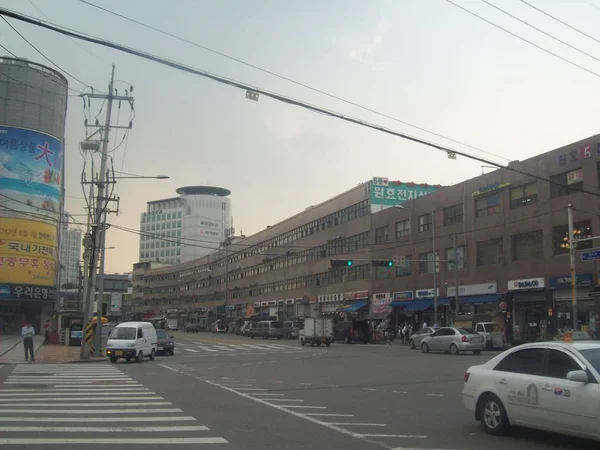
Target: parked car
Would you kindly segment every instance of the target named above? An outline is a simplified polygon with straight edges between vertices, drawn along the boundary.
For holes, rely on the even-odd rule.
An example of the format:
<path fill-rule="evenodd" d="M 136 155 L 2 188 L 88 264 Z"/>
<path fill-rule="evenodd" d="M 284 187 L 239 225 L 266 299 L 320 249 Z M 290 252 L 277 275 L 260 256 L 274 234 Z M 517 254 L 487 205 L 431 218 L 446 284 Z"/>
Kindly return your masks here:
<path fill-rule="evenodd" d="M 446 327 L 442 327 L 432 334 L 423 338 L 421 345 L 421 349 L 424 354 L 430 351 L 438 351 L 449 352 L 454 355 L 458 355 L 462 351 L 470 351 L 477 355 L 481 353 L 485 348 L 485 339 L 479 334 L 471 330 L 466 330 L 462 328 Z"/>
<path fill-rule="evenodd" d="M 185 332 L 191 332 L 196 333 L 202 330 L 199 324 L 189 323 L 185 326 L 184 331 Z"/>
<path fill-rule="evenodd" d="M 278 321 L 261 321 L 257 323 L 250 329 L 249 334 L 252 339 L 256 337 L 261 337 L 265 339 L 273 338 L 282 339 L 284 335 L 284 331 L 283 324 Z"/>
<path fill-rule="evenodd" d="M 493 350 L 498 349 L 502 349 L 505 343 L 504 340 L 504 334 L 502 330 L 498 324 L 494 322 L 483 322 L 475 324 L 475 331 L 484 337 L 486 344 L 486 349 Z"/>
<path fill-rule="evenodd" d="M 156 332 L 158 340 L 157 353 L 158 354 L 170 355 L 173 356 L 175 351 L 173 336 L 171 336 L 164 330 L 157 330 Z"/>
<path fill-rule="evenodd" d="M 285 331 L 285 337 L 288 339 L 298 339 L 300 334 L 300 330 L 304 327 L 302 321 L 288 321 L 283 323 L 283 327 Z"/>
<path fill-rule="evenodd" d="M 436 331 L 433 327 L 424 327 L 413 334 L 410 338 L 409 344 L 411 349 L 421 348 L 421 343 L 423 338 L 432 334 Z"/>
<path fill-rule="evenodd" d="M 484 364 L 470 367 L 464 375 L 463 403 L 488 434 L 499 435 L 507 433 L 512 425 L 528 427 L 600 441 L 599 412 L 600 390 L 600 341 L 580 341 L 569 344 L 557 341 L 523 344 L 506 351 Z"/>
<path fill-rule="evenodd" d="M 227 327 L 225 324 L 221 323 L 214 323 L 213 326 L 212 332 L 215 333 L 227 333 Z"/>

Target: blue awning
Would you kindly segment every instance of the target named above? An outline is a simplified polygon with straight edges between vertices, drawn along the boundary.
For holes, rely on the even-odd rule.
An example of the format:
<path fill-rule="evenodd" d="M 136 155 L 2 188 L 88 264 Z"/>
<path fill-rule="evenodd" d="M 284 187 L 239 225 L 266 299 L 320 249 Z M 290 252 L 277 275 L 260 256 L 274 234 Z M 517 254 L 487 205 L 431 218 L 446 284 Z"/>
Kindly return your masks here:
<path fill-rule="evenodd" d="M 404 311 L 423 311 L 430 308 L 433 308 L 434 304 L 434 298 L 426 298 L 422 299 L 413 300 L 412 302 L 408 302 L 407 306 L 404 307 Z M 449 299 L 445 298 L 439 298 L 438 301 L 438 306 L 448 306 L 450 303 Z"/>
<path fill-rule="evenodd" d="M 411 300 L 406 300 L 402 301 L 392 301 L 390 305 L 392 306 L 390 307 L 397 307 L 402 308 L 408 305 L 413 301 Z"/>
<path fill-rule="evenodd" d="M 495 303 L 499 303 L 502 298 L 505 294 L 483 294 L 481 295 L 460 296 L 459 299 L 460 304 L 478 304 Z M 456 301 L 454 297 L 447 297 L 441 300 L 443 300 L 448 302 L 452 301 Z"/>
<path fill-rule="evenodd" d="M 360 300 L 362 301 L 357 301 L 353 303 L 344 304 L 341 308 L 338 309 L 338 312 L 344 312 L 349 313 L 356 312 L 362 308 L 368 305 L 370 301 L 368 300 Z"/>

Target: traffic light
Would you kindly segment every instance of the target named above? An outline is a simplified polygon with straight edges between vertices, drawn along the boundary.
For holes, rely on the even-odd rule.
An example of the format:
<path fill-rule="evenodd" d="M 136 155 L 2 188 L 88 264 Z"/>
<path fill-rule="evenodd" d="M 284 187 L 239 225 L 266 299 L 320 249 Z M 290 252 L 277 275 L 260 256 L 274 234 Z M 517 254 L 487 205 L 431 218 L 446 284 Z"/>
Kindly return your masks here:
<path fill-rule="evenodd" d="M 353 261 L 351 260 L 344 259 L 342 260 L 330 260 L 331 266 L 333 268 L 349 267 L 353 265 Z"/>
<path fill-rule="evenodd" d="M 392 260 L 373 260 L 372 263 L 373 266 L 378 267 L 393 267 L 394 264 Z"/>

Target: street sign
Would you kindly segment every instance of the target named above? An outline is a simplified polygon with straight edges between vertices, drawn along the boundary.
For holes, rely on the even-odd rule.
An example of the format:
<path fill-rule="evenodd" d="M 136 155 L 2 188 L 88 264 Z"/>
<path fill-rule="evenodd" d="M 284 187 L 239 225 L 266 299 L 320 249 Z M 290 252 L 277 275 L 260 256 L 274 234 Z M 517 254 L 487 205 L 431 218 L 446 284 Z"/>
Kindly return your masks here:
<path fill-rule="evenodd" d="M 394 265 L 396 265 L 396 266 L 405 264 L 406 260 L 406 256 L 394 256 L 393 261 L 394 261 Z"/>
<path fill-rule="evenodd" d="M 600 260 L 600 249 L 584 252 L 581 255 L 581 260 L 584 261 L 589 261 Z"/>

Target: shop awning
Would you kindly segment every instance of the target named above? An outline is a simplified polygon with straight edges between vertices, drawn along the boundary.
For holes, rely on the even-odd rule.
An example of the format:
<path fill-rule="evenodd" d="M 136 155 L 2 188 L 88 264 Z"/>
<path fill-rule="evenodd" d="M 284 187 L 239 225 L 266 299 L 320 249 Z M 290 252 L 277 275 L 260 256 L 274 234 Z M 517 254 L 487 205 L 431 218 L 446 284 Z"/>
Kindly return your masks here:
<path fill-rule="evenodd" d="M 404 307 L 404 311 L 423 311 L 430 308 L 433 308 L 434 304 L 434 298 L 426 298 L 424 299 L 420 299 L 414 300 Z M 438 301 L 438 306 L 448 306 L 450 303 L 449 299 L 445 298 L 439 298 Z"/>
<path fill-rule="evenodd" d="M 404 300 L 406 301 L 393 301 L 390 303 L 391 307 L 394 307 L 403 308 L 408 305 L 413 301 L 411 300 L 407 300 L 409 301 Z"/>
<path fill-rule="evenodd" d="M 370 314 L 366 316 L 366 320 L 384 320 L 392 313 L 388 312 L 384 312 L 386 313 L 376 313 Z"/>
<path fill-rule="evenodd" d="M 460 296 L 459 299 L 460 304 L 478 304 L 495 303 L 499 303 L 504 296 L 504 294 L 483 294 L 481 295 Z M 455 297 L 447 297 L 440 299 L 449 304 L 450 302 L 455 300 Z"/>
<path fill-rule="evenodd" d="M 338 308 L 338 312 L 342 312 L 349 313 L 356 312 L 362 308 L 368 305 L 370 301 L 368 300 L 360 300 L 362 301 L 357 301 L 353 303 L 344 304 L 339 310 Z"/>

